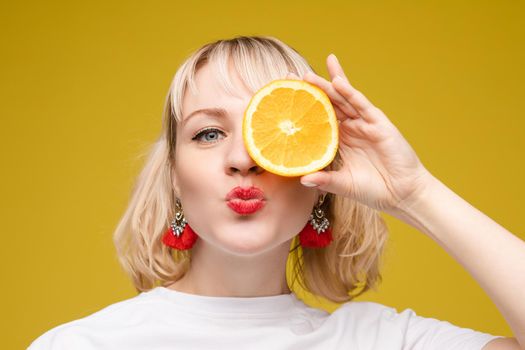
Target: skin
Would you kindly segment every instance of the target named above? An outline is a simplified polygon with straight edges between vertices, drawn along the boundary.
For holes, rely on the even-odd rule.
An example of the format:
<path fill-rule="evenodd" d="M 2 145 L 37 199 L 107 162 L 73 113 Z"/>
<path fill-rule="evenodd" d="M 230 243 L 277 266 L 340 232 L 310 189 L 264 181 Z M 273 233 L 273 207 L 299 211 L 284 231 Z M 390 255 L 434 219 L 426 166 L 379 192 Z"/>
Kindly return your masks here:
<path fill-rule="evenodd" d="M 256 165 L 245 149 L 242 136 L 242 121 L 244 112 L 253 94 L 245 87 L 230 66 L 230 75 L 235 86 L 236 95 L 231 95 L 220 86 L 212 66 L 206 65 L 198 70 L 195 78 L 198 91 L 194 95 L 189 89 L 183 100 L 183 117 L 177 128 L 176 163 L 181 165 L 174 168 L 174 186 L 176 194 L 183 206 L 186 219 L 200 237 L 192 249 L 192 264 L 185 276 L 173 284 L 170 288 L 195 294 L 215 296 L 264 296 L 290 293 L 286 280 L 285 266 L 292 238 L 300 232 L 307 221 L 320 191 L 303 186 L 297 178 L 286 178 L 268 172 Z M 253 185 L 264 191 L 266 203 L 262 209 L 251 215 L 245 216 L 237 214 L 226 205 L 225 197 L 230 190 L 237 186 L 248 187 Z M 187 118 L 194 111 L 203 108 L 223 108 L 228 112 L 228 116 L 216 116 L 200 113 Z M 200 135 L 194 140 L 195 135 L 207 127 L 216 129 Z"/>
<path fill-rule="evenodd" d="M 329 96 L 335 107 L 340 124 L 340 152 L 345 166 L 334 172 L 320 172 L 302 177 L 302 182 L 319 189 L 352 198 L 371 207 L 385 212 L 413 226 L 434 240 L 471 274 L 492 300 L 508 323 L 517 338 L 494 338 L 483 349 L 525 349 L 525 306 L 523 295 L 525 288 L 525 243 L 460 197 L 430 173 L 422 164 L 412 148 L 383 112 L 375 106 L 359 91 L 351 85 L 335 55 L 328 55 L 327 66 L 331 81 L 308 72 L 303 79 L 322 88 Z"/>
<path fill-rule="evenodd" d="M 245 150 L 240 129 L 242 114 L 251 94 L 239 85 L 239 99 L 225 96 L 212 86 L 213 76 L 197 81 L 207 95 L 186 97 L 185 102 L 185 114 L 193 107 L 207 103 L 227 103 L 232 112 L 230 135 L 221 141 L 232 152 L 233 156 L 219 146 L 203 149 L 195 148 L 183 135 L 185 126 L 181 127 L 181 141 L 177 143 L 179 164 L 192 164 L 192 169 L 176 168 L 177 178 L 174 185 L 183 203 L 188 220 L 203 237 L 196 247 L 191 269 L 185 277 L 172 285 L 174 289 L 198 294 L 224 296 L 255 296 L 289 293 L 285 278 L 285 263 L 291 238 L 302 228 L 318 195 L 325 191 L 352 198 L 366 205 L 389 214 L 413 226 L 434 240 L 471 274 L 495 304 L 517 338 L 500 338 L 489 342 L 483 349 L 525 349 L 525 304 L 522 299 L 525 288 L 525 243 L 460 197 L 430 173 L 423 165 L 412 148 L 384 113 L 351 85 L 335 55 L 328 55 L 327 62 L 330 81 L 311 72 L 301 78 L 325 90 L 334 105 L 340 124 L 340 154 L 345 166 L 337 171 L 329 172 L 322 171 L 304 176 L 300 180 L 304 187 L 298 186 L 298 179 L 285 179 L 266 173 L 258 173 Z M 221 208 L 221 198 L 232 186 L 254 180 L 269 194 L 266 220 L 255 218 L 244 221 L 228 215 Z M 196 157 L 210 151 L 202 162 Z M 211 219 L 200 223 L 199 216 Z M 288 78 L 301 79 L 290 74 Z M 280 210 L 270 210 L 274 206 Z"/>

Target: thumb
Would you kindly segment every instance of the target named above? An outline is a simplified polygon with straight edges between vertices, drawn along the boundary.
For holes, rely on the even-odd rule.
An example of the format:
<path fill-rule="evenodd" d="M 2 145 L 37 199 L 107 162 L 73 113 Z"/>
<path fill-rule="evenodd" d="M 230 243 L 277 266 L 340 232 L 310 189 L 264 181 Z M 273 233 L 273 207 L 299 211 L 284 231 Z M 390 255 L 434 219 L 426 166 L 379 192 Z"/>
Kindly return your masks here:
<path fill-rule="evenodd" d="M 341 178 L 336 171 L 320 171 L 314 173 L 302 176 L 300 180 L 301 184 L 307 187 L 315 187 L 327 192 L 330 192 L 336 194 L 345 194 L 345 184 L 341 182 Z"/>

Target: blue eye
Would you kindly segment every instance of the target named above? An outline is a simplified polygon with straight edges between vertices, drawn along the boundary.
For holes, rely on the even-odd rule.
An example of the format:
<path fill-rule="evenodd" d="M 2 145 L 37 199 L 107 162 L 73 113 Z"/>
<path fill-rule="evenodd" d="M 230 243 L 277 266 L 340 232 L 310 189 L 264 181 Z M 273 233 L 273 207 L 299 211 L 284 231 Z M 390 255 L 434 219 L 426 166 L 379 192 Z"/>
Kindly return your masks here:
<path fill-rule="evenodd" d="M 220 138 L 225 136 L 224 132 L 215 128 L 210 128 L 199 131 L 192 139 L 192 140 L 196 140 L 200 142 L 208 143 L 212 143 L 217 142 Z"/>

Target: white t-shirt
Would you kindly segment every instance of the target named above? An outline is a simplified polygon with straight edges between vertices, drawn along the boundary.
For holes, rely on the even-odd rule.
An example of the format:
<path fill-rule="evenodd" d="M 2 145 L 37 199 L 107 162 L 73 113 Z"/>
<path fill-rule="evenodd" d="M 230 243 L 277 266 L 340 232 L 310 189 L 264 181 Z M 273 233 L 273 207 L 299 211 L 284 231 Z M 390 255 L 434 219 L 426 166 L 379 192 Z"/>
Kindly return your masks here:
<path fill-rule="evenodd" d="M 94 349 L 103 350 L 115 349 L 124 350 L 212 349 L 216 350 L 227 349 L 295 349 L 299 350 L 316 349 L 357 349 L 361 350 L 382 349 L 437 349 L 480 349 L 495 336 L 465 328 L 460 328 L 447 322 L 418 316 L 409 308 L 399 314 L 395 309 L 371 302 L 348 302 L 331 314 L 305 304 L 292 293 L 278 296 L 244 298 L 236 297 L 210 297 L 184 293 L 161 287 L 157 287 L 135 297 L 113 304 L 87 317 L 60 325 L 43 334 L 30 345 L 29 350 L 63 350 L 67 349 L 82 350 Z"/>

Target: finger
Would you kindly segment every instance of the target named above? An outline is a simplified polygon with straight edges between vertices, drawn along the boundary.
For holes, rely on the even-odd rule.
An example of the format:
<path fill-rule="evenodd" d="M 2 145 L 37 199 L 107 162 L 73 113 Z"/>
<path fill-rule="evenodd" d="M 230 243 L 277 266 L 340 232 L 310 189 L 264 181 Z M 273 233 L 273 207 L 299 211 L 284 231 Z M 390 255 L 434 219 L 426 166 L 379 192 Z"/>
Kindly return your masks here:
<path fill-rule="evenodd" d="M 346 134 L 351 137 L 349 139 L 345 139 L 347 143 L 355 145 L 354 140 L 358 139 L 362 140 L 366 140 L 374 142 L 378 142 L 384 138 L 384 134 L 379 130 L 377 126 L 364 120 L 362 117 L 358 119 L 348 119 L 340 123 L 341 134 Z"/>
<path fill-rule="evenodd" d="M 335 54 L 331 54 L 327 57 L 326 64 L 327 62 L 327 67 L 330 77 L 331 81 L 332 80 L 337 76 L 341 77 L 346 81 L 348 82 L 348 80 L 341 65 L 340 64 Z"/>
<path fill-rule="evenodd" d="M 296 80 L 300 80 L 300 77 L 297 75 L 291 72 L 289 72 L 286 77 L 286 79 Z"/>
<path fill-rule="evenodd" d="M 336 114 L 336 118 L 341 121 L 347 120 L 349 119 L 353 120 L 352 118 L 348 118 L 347 114 L 342 111 L 336 104 L 333 104 L 334 109 Z"/>
<path fill-rule="evenodd" d="M 348 117 L 355 118 L 360 118 L 359 114 L 355 108 L 334 88 L 332 83 L 319 76 L 312 72 L 308 72 L 303 76 L 303 80 L 304 80 L 317 86 L 322 89 L 337 106 L 346 114 L 343 120 Z"/>
<path fill-rule="evenodd" d="M 338 93 L 344 97 L 357 111 L 366 121 L 373 122 L 377 121 L 381 118 L 380 114 L 381 112 L 359 91 L 353 87 L 350 83 L 346 81 L 341 76 L 337 76 L 332 80 L 332 84 Z"/>
<path fill-rule="evenodd" d="M 348 184 L 346 184 L 343 176 L 337 176 L 340 175 L 337 171 L 319 171 L 314 173 L 302 176 L 300 180 L 301 184 L 307 187 L 314 187 L 324 191 L 340 195 L 347 195 L 346 190 L 348 188 Z"/>

